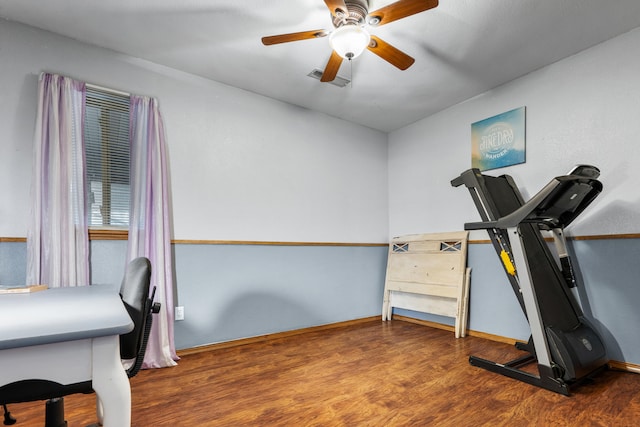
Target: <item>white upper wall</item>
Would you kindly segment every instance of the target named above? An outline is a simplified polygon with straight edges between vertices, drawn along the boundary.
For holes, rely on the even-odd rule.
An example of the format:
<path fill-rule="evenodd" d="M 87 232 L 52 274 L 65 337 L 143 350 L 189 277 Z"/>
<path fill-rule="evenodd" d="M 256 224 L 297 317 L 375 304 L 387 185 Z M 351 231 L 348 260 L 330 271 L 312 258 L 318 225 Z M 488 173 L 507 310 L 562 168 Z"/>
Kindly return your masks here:
<path fill-rule="evenodd" d="M 0 21 L 0 195 L 0 236 L 25 237 L 28 210 L 37 76 L 42 71 L 56 72 L 103 86 L 158 97 L 165 121 L 169 147 L 173 191 L 174 239 L 370 242 L 383 242 L 394 235 L 462 229 L 464 223 L 478 220 L 478 214 L 465 188 L 451 188 L 449 181 L 470 167 L 470 123 L 521 106 L 527 106 L 527 163 L 486 173 L 512 175 L 527 197 L 578 162 L 598 165 L 605 191 L 567 231 L 575 235 L 637 233 L 640 220 L 640 194 L 635 184 L 640 157 L 637 138 L 640 133 L 640 85 L 634 83 L 640 73 L 640 58 L 634 54 L 640 41 L 640 29 L 623 35 L 389 134 L 387 199 L 387 136 L 383 133 L 237 89 L 7 21 Z"/>
<path fill-rule="evenodd" d="M 110 88 L 158 98 L 165 123 L 170 159 L 175 239 L 334 242 L 386 242 L 387 233 L 387 134 L 164 67 L 11 22 L 0 21 L 0 161 L 0 237 L 25 237 L 29 205 L 33 130 L 36 107 L 37 78 L 41 71 L 54 72 Z"/>
<path fill-rule="evenodd" d="M 526 164 L 484 172 L 491 175 L 510 174 L 527 200 L 554 177 L 566 173 L 576 164 L 591 164 L 600 168 L 604 191 L 567 230 L 568 235 L 588 235 L 638 233 L 640 228 L 640 88 L 640 58 L 637 54 L 640 43 L 640 28 L 577 54 L 394 132 L 389 135 L 389 168 L 390 236 L 416 233 L 461 230 L 466 222 L 480 221 L 480 217 L 466 188 L 452 188 L 449 181 L 471 166 L 471 123 L 526 105 Z"/>

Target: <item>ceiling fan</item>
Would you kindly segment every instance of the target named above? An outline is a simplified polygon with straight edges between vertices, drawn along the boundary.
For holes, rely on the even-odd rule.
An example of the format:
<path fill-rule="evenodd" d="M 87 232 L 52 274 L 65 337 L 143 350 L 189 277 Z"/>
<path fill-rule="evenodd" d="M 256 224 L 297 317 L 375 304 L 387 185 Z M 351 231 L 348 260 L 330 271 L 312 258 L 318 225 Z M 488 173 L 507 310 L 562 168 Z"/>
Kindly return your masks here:
<path fill-rule="evenodd" d="M 262 41 L 264 45 L 270 45 L 329 36 L 329 41 L 333 51 L 321 77 L 321 82 L 329 82 L 335 79 L 343 59 L 350 60 L 360 55 L 365 48 L 372 52 L 391 64 L 402 70 L 409 68 L 415 62 L 413 58 L 377 37 L 368 33 L 364 26 L 376 27 L 434 8 L 438 5 L 438 0 L 400 0 L 372 12 L 368 11 L 369 4 L 368 0 L 324 0 L 331 13 L 334 28 L 331 32 L 323 29 L 263 37 Z"/>

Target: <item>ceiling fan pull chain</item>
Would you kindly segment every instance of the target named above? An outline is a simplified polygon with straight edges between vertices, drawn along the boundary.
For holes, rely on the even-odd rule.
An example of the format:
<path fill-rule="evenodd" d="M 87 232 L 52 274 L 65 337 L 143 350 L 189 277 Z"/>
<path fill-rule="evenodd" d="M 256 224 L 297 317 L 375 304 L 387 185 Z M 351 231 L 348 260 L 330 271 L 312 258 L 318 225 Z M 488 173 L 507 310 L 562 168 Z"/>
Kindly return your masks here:
<path fill-rule="evenodd" d="M 350 76 L 349 76 L 351 88 L 353 89 L 353 62 L 351 58 L 349 58 L 350 72 Z"/>

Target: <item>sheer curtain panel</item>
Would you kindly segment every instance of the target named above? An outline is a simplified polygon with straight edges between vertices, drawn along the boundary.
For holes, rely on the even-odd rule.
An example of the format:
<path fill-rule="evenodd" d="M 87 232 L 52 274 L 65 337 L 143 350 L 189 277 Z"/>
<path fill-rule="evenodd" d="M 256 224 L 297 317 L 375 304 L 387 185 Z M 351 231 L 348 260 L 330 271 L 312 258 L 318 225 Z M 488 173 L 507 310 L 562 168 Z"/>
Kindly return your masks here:
<path fill-rule="evenodd" d="M 82 131 L 85 84 L 63 76 L 44 73 L 40 77 L 38 87 L 38 102 L 34 140 L 33 178 L 31 192 L 32 204 L 27 234 L 27 284 L 46 284 L 52 287 L 89 285 L 89 250 L 85 192 L 85 167 Z"/>
<path fill-rule="evenodd" d="M 175 351 L 173 327 L 174 314 L 173 289 L 173 274 L 171 249 L 170 198 L 168 168 L 164 127 L 156 98 L 131 95 L 130 121 L 131 143 L 131 209 L 127 260 L 131 260 L 139 256 L 144 256 L 150 259 L 152 266 L 151 284 L 156 286 L 156 300 L 162 304 L 161 312 L 154 319 L 143 366 L 147 368 L 163 367 L 175 365 L 178 358 Z"/>

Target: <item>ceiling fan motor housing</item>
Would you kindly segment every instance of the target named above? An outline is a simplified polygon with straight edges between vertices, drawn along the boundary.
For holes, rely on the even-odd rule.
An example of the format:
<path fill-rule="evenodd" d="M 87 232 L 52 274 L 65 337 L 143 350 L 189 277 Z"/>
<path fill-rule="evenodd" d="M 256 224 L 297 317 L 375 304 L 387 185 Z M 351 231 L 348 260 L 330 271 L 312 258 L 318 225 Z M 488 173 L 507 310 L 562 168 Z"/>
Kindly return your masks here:
<path fill-rule="evenodd" d="M 362 25 L 365 24 L 365 19 L 368 13 L 368 9 L 369 5 L 367 0 L 346 0 L 345 3 L 347 7 L 347 11 L 343 11 L 343 13 L 336 13 L 333 17 L 333 24 L 336 29 L 343 25 L 348 24 Z"/>

